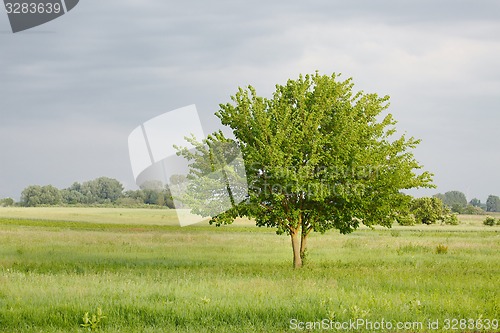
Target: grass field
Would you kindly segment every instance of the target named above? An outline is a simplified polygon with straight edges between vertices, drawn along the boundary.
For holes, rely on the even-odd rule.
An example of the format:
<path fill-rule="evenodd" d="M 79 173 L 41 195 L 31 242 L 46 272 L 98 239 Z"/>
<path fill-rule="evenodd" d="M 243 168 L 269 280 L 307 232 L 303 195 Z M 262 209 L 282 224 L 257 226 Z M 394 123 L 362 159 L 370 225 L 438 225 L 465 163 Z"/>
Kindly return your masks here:
<path fill-rule="evenodd" d="M 169 210 L 93 208 L 0 208 L 0 332 L 86 332 L 80 325 L 85 311 L 95 315 L 100 307 L 105 317 L 98 327 L 100 332 L 294 332 L 325 331 L 348 332 L 499 332 L 498 323 L 500 308 L 500 227 L 482 226 L 483 217 L 463 216 L 460 226 L 428 226 L 362 229 L 350 235 L 340 235 L 334 231 L 311 237 L 306 267 L 292 270 L 290 240 L 285 236 L 278 236 L 271 230 L 253 227 L 250 221 L 241 220 L 233 226 L 218 228 L 203 224 L 182 228 L 176 226 Z M 340 326 L 353 320 L 359 326 Z M 330 324 L 322 331 L 318 324 Z M 319 329 L 305 329 L 308 324 Z"/>

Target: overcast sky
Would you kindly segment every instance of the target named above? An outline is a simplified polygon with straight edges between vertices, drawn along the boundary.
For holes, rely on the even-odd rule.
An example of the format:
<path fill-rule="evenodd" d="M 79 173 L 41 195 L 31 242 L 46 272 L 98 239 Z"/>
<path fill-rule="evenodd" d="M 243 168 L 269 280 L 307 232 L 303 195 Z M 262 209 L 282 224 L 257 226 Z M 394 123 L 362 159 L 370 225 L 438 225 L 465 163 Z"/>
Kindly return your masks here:
<path fill-rule="evenodd" d="M 52 184 L 60 188 L 102 176 L 117 178 L 128 188 L 135 188 L 127 147 L 127 138 L 131 131 L 146 120 L 179 107 L 195 103 L 205 122 L 213 125 L 213 113 L 235 93 L 238 86 L 253 85 L 261 95 L 270 96 L 275 84 L 317 70 L 324 74 L 341 73 L 344 78 L 353 77 L 356 89 L 391 96 L 390 111 L 398 121 L 398 130 L 423 140 L 415 152 L 416 157 L 429 171 L 434 172 L 437 189 L 422 191 L 415 194 L 425 195 L 452 190 L 464 191 L 469 200 L 476 196 L 484 202 L 489 194 L 500 195 L 500 1 L 372 0 L 344 1 L 250 1 L 82 0 L 72 11 L 56 20 L 25 32 L 11 33 L 6 13 L 0 12 L 0 198 L 9 196 L 18 199 L 23 188 L 32 184 Z"/>

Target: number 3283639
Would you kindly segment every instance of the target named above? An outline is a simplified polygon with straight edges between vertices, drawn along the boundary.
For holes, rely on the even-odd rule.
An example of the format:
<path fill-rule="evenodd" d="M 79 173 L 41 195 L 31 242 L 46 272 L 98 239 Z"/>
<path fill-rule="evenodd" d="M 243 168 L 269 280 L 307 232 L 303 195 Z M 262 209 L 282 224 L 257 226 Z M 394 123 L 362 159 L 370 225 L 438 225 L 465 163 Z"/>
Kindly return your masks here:
<path fill-rule="evenodd" d="M 46 3 L 5 3 L 5 7 L 7 14 L 53 14 L 51 13 L 59 14 L 62 10 L 60 3 L 52 3 L 48 2 Z"/>

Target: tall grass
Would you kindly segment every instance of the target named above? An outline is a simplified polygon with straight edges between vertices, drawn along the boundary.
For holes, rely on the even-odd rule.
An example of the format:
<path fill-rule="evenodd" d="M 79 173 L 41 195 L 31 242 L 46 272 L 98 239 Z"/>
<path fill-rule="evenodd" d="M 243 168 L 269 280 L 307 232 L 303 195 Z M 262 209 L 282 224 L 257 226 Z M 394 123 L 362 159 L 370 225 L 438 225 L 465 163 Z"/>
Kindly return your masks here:
<path fill-rule="evenodd" d="M 362 318 L 373 321 L 414 322 L 426 323 L 430 320 L 497 318 L 500 308 L 498 281 L 500 274 L 500 235 L 496 229 L 486 228 L 480 231 L 447 231 L 399 229 L 397 238 L 388 230 L 362 230 L 344 237 L 335 232 L 312 236 L 307 267 L 297 270 L 292 270 L 289 237 L 276 235 L 270 230 L 241 226 L 222 228 L 199 226 L 184 228 L 137 223 L 132 225 L 116 221 L 107 224 L 105 218 L 94 223 L 0 219 L 0 332 L 85 332 L 80 326 L 84 312 L 95 313 L 100 307 L 105 317 L 100 332 L 290 332 L 290 320 L 313 321 L 328 319 L 339 321 Z M 446 254 L 435 254 L 438 245 L 448 247 Z M 446 330 L 430 330 L 425 327 L 420 332 L 433 332 Z"/>

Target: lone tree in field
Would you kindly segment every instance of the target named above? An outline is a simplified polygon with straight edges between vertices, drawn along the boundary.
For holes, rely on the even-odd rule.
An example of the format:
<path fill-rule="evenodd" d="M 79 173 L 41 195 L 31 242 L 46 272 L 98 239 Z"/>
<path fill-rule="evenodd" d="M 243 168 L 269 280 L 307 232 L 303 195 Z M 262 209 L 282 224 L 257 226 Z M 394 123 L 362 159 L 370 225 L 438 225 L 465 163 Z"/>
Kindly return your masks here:
<path fill-rule="evenodd" d="M 254 88 L 239 89 L 230 103 L 221 104 L 217 116 L 234 131 L 235 139 L 234 143 L 241 150 L 248 184 L 248 198 L 227 211 L 212 217 L 210 222 L 219 226 L 232 223 L 235 218 L 244 216 L 255 219 L 257 225 L 277 228 L 277 234 L 285 233 L 291 236 L 294 267 L 300 267 L 305 253 L 308 235 L 313 231 L 322 233 L 330 229 L 337 229 L 343 234 L 350 233 L 359 227 L 360 223 L 369 226 L 376 224 L 390 226 L 398 209 L 408 198 L 400 190 L 421 187 L 431 187 L 431 174 L 427 172 L 416 173 L 422 167 L 415 159 L 411 151 L 420 141 L 413 138 L 395 137 L 395 123 L 391 114 L 381 115 L 387 109 L 389 97 L 380 97 L 375 94 L 354 93 L 351 79 L 340 81 L 338 75 L 325 76 L 317 74 L 301 76 L 296 80 L 290 80 L 284 85 L 278 85 L 271 99 L 258 96 Z M 221 142 L 232 142 L 219 132 L 204 139 L 205 149 L 199 144 L 195 153 L 184 150 L 179 152 L 191 161 L 191 177 L 206 173 L 207 161 L 211 153 L 209 148 Z M 193 209 L 199 214 L 204 214 L 205 208 L 201 205 Z"/>

